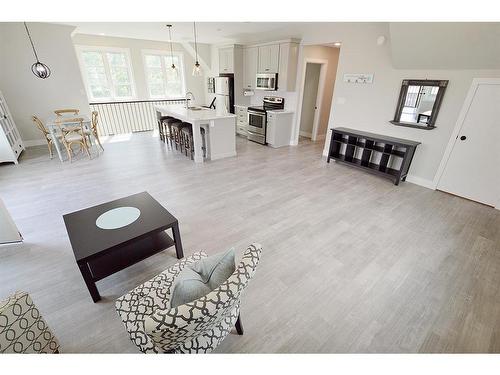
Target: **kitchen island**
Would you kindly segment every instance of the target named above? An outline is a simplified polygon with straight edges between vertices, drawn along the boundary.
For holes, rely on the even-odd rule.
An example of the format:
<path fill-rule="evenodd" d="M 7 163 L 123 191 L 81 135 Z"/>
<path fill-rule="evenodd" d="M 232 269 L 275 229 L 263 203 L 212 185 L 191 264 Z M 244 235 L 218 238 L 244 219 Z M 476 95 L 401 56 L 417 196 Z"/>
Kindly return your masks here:
<path fill-rule="evenodd" d="M 194 162 L 201 163 L 205 160 L 203 158 L 202 141 L 200 128 L 205 127 L 207 154 L 207 159 L 211 160 L 215 160 L 227 157 L 236 156 L 236 141 L 235 137 L 236 121 L 236 115 L 229 113 L 221 113 L 215 110 L 200 107 L 196 107 L 188 109 L 184 106 L 178 105 L 159 105 L 154 108 L 164 116 L 170 116 L 193 125 L 194 158 Z"/>

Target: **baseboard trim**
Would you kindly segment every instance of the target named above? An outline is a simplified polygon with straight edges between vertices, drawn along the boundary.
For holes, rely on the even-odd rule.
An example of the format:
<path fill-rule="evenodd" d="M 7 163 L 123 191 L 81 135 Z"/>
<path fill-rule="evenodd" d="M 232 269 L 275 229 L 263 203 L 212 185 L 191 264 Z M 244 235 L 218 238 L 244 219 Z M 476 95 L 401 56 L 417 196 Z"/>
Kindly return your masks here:
<path fill-rule="evenodd" d="M 211 160 L 217 160 L 222 158 L 231 157 L 237 156 L 237 153 L 234 151 L 230 152 L 222 153 L 212 156 L 211 154 L 210 159 Z"/>
<path fill-rule="evenodd" d="M 301 131 L 300 130 L 299 135 L 305 137 L 310 138 L 312 137 L 312 133 L 310 132 Z"/>
<path fill-rule="evenodd" d="M 435 190 L 434 182 L 432 180 L 428 180 L 423 178 L 411 175 L 407 175 L 406 180 L 408 182 L 427 188 L 433 190 Z"/>
<path fill-rule="evenodd" d="M 23 141 L 25 147 L 32 147 L 37 146 L 46 145 L 46 141 L 42 139 L 38 139 L 40 140 L 33 140 Z"/>

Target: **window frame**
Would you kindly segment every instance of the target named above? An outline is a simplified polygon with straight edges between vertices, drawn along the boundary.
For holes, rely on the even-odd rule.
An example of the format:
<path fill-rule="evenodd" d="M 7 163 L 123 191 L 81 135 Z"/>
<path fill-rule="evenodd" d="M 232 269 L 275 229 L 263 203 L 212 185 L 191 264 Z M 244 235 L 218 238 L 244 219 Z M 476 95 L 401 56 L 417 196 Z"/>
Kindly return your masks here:
<path fill-rule="evenodd" d="M 165 50 L 143 49 L 141 50 L 143 66 L 145 77 L 146 88 L 147 94 L 149 99 L 154 100 L 166 100 L 177 99 L 185 97 L 187 91 L 186 86 L 186 76 L 184 66 L 184 54 L 180 51 L 173 51 L 173 55 L 178 57 L 180 62 L 179 66 L 177 68 L 180 70 L 179 73 L 181 75 L 182 93 L 180 97 L 176 96 L 169 96 L 165 95 L 161 96 L 152 96 L 150 92 L 150 84 L 148 76 L 148 71 L 149 67 L 147 66 L 146 59 L 146 55 L 156 55 L 162 57 L 161 62 L 163 75 L 166 77 L 167 70 L 168 68 L 164 62 L 164 57 L 170 57 L 172 52 Z M 165 78 L 164 84 L 165 85 L 167 84 L 166 80 Z"/>
<path fill-rule="evenodd" d="M 76 45 L 77 55 L 83 80 L 87 93 L 87 95 L 90 101 L 99 102 L 108 101 L 117 102 L 137 99 L 137 92 L 133 70 L 132 61 L 130 51 L 128 48 L 111 47 L 102 46 Z M 85 52 L 96 52 L 100 53 L 103 59 L 105 72 L 111 94 L 111 97 L 101 97 L 97 98 L 93 97 L 88 79 L 88 75 L 84 61 L 83 54 Z M 127 68 L 130 79 L 130 82 L 132 94 L 131 96 L 124 96 L 116 97 L 115 86 L 112 79 L 110 65 L 106 53 L 124 53 L 125 55 Z"/>

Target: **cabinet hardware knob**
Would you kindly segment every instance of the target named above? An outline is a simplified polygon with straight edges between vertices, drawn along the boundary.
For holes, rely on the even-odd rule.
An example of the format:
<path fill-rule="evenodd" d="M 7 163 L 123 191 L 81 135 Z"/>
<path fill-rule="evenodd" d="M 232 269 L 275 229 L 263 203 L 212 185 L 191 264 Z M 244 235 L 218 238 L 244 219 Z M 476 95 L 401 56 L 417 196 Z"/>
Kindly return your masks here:
<path fill-rule="evenodd" d="M 461 136 L 460 139 L 462 141 L 466 140 L 467 137 L 465 136 Z"/>

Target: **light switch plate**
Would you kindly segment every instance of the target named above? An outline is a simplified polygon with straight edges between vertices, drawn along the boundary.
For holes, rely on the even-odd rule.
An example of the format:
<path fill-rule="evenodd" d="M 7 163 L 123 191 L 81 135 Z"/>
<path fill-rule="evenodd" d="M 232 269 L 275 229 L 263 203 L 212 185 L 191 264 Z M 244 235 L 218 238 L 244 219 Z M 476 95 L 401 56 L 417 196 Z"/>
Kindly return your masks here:
<path fill-rule="evenodd" d="M 372 73 L 345 73 L 343 77 L 343 81 L 347 83 L 354 83 L 369 84 L 373 83 L 373 78 L 374 74 Z"/>

